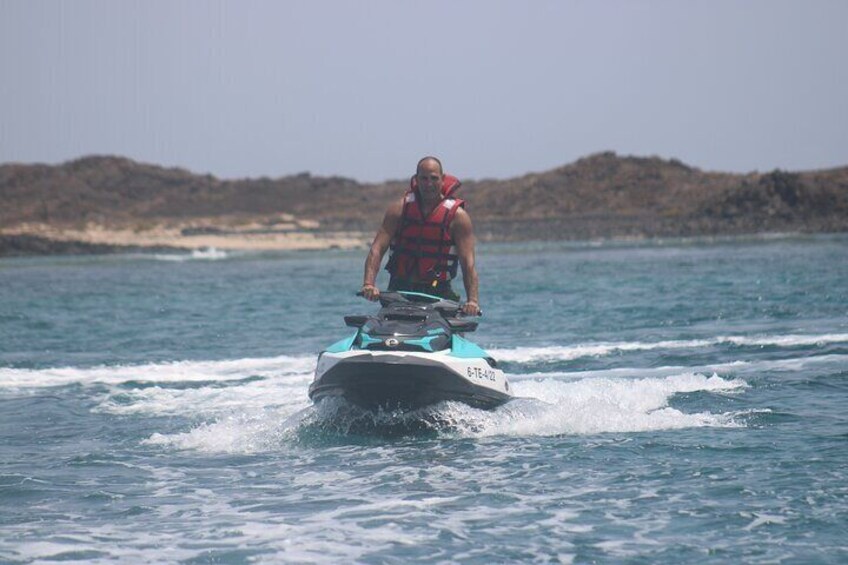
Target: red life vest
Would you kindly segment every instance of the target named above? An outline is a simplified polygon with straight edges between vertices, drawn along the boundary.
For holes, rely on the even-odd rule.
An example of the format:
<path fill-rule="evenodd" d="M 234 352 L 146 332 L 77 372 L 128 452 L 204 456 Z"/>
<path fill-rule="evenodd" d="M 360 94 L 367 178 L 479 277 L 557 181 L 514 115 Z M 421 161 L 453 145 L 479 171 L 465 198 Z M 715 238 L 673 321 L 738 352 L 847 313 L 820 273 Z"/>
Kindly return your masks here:
<path fill-rule="evenodd" d="M 442 190 L 442 199 L 425 219 L 419 205 L 421 201 L 416 179 L 413 175 L 410 187 L 405 196 L 400 224 L 392 240 L 390 247 L 392 253 L 386 268 L 392 276 L 403 280 L 429 284 L 453 279 L 457 273 L 458 259 L 450 233 L 451 223 L 459 208 L 465 206 L 463 200 L 451 196 L 461 185 L 460 181 L 453 176 L 445 175 Z"/>

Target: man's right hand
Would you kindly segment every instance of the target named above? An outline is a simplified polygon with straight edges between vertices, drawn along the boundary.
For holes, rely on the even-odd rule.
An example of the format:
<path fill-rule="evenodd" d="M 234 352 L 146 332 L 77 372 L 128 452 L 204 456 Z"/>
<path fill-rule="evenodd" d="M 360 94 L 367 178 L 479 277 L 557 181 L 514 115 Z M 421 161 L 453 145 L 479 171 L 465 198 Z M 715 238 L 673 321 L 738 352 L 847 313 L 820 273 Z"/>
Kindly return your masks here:
<path fill-rule="evenodd" d="M 380 291 L 375 285 L 369 284 L 363 284 L 359 294 L 365 298 L 371 301 L 375 301 L 379 300 L 380 295 Z"/>

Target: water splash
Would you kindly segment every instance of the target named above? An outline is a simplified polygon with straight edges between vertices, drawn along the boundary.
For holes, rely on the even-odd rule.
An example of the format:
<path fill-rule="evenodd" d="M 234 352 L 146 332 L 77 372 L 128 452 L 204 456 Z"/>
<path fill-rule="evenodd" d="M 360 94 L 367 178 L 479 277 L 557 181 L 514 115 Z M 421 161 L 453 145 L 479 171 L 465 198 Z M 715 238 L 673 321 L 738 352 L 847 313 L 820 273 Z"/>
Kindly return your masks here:
<path fill-rule="evenodd" d="M 408 437 L 427 438 L 510 436 L 548 436 L 616 432 L 620 433 L 671 430 L 696 427 L 733 427 L 742 425 L 736 414 L 701 412 L 692 414 L 667 406 L 674 395 L 698 392 L 719 393 L 739 392 L 748 386 L 743 380 L 687 373 L 663 378 L 630 379 L 626 380 L 597 378 L 566 382 L 556 379 L 543 379 L 521 382 L 515 389 L 522 397 L 492 411 L 476 409 L 458 402 L 446 402 L 415 410 L 384 410 L 369 412 L 339 399 L 329 399 L 316 406 L 290 404 L 282 406 L 255 406 L 253 411 L 239 411 L 199 425 L 189 431 L 171 435 L 153 434 L 146 443 L 180 449 L 189 449 L 213 452 L 249 452 L 278 448 L 284 444 L 313 446 Z"/>
<path fill-rule="evenodd" d="M 215 261 L 229 258 L 231 256 L 230 252 L 218 249 L 214 247 L 206 247 L 199 249 L 193 249 L 190 253 L 170 254 L 157 254 L 153 255 L 154 259 L 160 261 L 177 262 L 181 262 L 197 260 L 206 261 Z"/>

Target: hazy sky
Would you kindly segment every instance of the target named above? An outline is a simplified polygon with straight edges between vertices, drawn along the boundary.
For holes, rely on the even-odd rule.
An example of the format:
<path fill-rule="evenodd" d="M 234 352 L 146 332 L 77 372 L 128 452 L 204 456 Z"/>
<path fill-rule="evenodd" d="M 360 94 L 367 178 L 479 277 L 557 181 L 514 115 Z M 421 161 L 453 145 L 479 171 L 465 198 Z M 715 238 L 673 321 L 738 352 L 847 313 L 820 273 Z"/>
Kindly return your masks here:
<path fill-rule="evenodd" d="M 114 154 L 227 178 L 286 175 L 304 171 L 374 181 L 407 177 L 422 154 L 441 155 L 447 170 L 464 178 L 505 178 L 556 167 L 597 151 L 678 159 L 703 169 L 729 171 L 822 168 L 848 164 L 848 1 L 646 1 L 525 1 L 463 0 L 416 2 L 400 0 L 305 1 L 58 1 L 0 0 L 0 162 L 60 162 L 89 154 Z"/>

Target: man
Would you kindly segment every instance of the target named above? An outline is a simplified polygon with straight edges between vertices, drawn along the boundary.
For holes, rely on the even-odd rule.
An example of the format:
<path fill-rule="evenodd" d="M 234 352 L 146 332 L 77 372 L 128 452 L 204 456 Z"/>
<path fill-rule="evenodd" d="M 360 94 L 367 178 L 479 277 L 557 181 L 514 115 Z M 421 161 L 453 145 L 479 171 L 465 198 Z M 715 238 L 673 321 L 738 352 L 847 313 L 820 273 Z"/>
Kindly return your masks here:
<path fill-rule="evenodd" d="M 460 184 L 457 178 L 444 174 L 441 163 L 437 158 L 428 156 L 419 161 L 409 190 L 403 198 L 390 204 L 373 242 L 366 260 L 361 295 L 375 302 L 381 293 L 374 283 L 385 252 L 391 247 L 392 253 L 386 268 L 391 274 L 388 290 L 406 290 L 431 294 L 455 300 L 460 299 L 451 287 L 451 281 L 456 275 L 458 263 L 462 271 L 467 300 L 461 310 L 467 315 L 479 315 L 478 278 L 475 267 L 474 235 L 471 220 L 464 208 L 464 202 L 452 196 Z"/>

